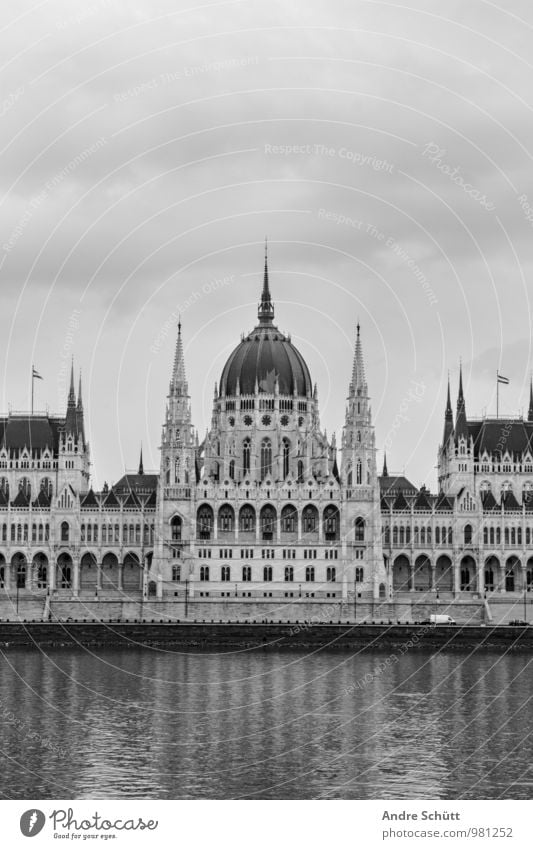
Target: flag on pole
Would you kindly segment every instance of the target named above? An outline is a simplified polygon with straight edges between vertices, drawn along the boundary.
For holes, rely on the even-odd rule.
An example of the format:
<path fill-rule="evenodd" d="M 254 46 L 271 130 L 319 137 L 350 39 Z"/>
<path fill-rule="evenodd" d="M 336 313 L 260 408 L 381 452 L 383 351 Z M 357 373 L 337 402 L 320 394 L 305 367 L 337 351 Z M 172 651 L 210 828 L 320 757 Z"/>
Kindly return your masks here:
<path fill-rule="evenodd" d="M 507 377 L 501 376 L 498 372 L 497 377 L 497 382 L 501 384 L 506 384 L 507 386 L 510 382 L 510 381 Z"/>
<path fill-rule="evenodd" d="M 32 379 L 36 379 L 35 378 L 43 380 L 43 377 L 36 371 L 35 367 L 32 366 Z"/>

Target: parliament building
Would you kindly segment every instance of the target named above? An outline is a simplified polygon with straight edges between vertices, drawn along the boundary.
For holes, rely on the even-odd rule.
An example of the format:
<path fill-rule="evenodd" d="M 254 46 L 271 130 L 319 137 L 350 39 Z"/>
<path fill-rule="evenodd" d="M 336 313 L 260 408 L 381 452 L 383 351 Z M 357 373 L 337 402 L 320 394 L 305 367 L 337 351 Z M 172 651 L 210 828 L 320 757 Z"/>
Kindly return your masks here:
<path fill-rule="evenodd" d="M 255 329 L 243 336 L 226 363 L 214 393 L 211 426 L 200 444 L 192 419 L 180 323 L 162 434 L 159 474 L 145 474 L 141 455 L 138 471 L 95 493 L 90 485 L 90 455 L 85 433 L 81 382 L 76 395 L 73 372 L 64 417 L 12 412 L 0 419 L 0 587 L 7 598 L 54 600 L 217 601 L 225 599 L 276 603 L 315 600 L 332 604 L 389 603 L 401 600 L 449 600 L 518 597 L 533 589 L 533 393 L 527 419 L 468 418 L 461 374 L 455 416 L 448 387 L 442 442 L 438 449 L 438 492 L 432 493 L 388 472 L 386 460 L 379 475 L 360 328 L 356 332 L 341 445 L 321 429 L 318 391 L 305 360 L 290 339 L 277 329 L 266 256 L 263 285 Z"/>

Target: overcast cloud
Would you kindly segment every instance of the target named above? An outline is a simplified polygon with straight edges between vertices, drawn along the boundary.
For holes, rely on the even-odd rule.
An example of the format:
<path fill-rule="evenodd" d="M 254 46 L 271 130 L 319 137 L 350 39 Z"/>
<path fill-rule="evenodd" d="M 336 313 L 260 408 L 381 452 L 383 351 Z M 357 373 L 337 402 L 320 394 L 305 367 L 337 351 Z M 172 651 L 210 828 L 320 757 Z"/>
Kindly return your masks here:
<path fill-rule="evenodd" d="M 147 467 L 159 467 L 159 439 L 174 348 L 176 315 L 181 311 L 194 421 L 201 435 L 209 424 L 214 384 L 240 335 L 254 325 L 262 275 L 263 239 L 268 234 L 272 288 L 278 326 L 291 333 L 318 384 L 323 426 L 340 437 L 351 367 L 355 323 L 360 319 L 379 449 L 389 442 L 388 466 L 434 488 L 436 453 L 441 436 L 448 370 L 456 395 L 459 358 L 463 360 L 468 414 L 494 412 L 496 369 L 511 379 L 499 394 L 503 413 L 527 411 L 531 366 L 531 289 L 533 229 L 532 105 L 533 13 L 529 3 L 455 2 L 304 2 L 134 2 L 20 2 L 4 10 L 1 44 L 0 228 L 2 408 L 28 409 L 32 361 L 46 380 L 36 383 L 37 407 L 64 410 L 70 357 L 82 371 L 95 486 L 136 465 L 141 439 Z M 418 401 L 410 401 L 404 424 L 391 432 L 393 422 L 414 381 L 423 388 Z"/>

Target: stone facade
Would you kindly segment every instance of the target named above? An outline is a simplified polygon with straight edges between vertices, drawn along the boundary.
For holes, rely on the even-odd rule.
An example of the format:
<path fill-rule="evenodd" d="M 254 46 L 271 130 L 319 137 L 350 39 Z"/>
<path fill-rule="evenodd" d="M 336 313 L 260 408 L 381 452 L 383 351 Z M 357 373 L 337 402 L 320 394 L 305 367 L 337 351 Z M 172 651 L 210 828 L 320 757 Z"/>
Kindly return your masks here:
<path fill-rule="evenodd" d="M 467 419 L 461 375 L 455 419 L 448 390 L 443 439 L 438 452 L 438 495 L 414 486 L 404 477 L 377 473 L 376 448 L 360 329 L 357 325 L 353 364 L 339 456 L 336 441 L 321 429 L 318 390 L 300 352 L 276 326 L 266 258 L 256 327 L 241 339 L 227 362 L 214 392 L 211 425 L 201 443 L 193 426 L 181 328 L 178 335 L 161 438 L 161 464 L 158 474 L 145 474 L 141 458 L 137 472 L 96 493 L 89 487 L 90 451 L 85 437 L 81 382 L 76 399 L 73 373 L 65 417 L 13 412 L 0 420 L 0 585 L 8 599 L 85 602 L 156 599 L 186 610 L 189 601 L 235 605 L 235 601 L 272 606 L 325 602 L 347 609 L 374 604 L 481 600 L 517 596 L 533 589 L 533 393 L 527 420 Z"/>

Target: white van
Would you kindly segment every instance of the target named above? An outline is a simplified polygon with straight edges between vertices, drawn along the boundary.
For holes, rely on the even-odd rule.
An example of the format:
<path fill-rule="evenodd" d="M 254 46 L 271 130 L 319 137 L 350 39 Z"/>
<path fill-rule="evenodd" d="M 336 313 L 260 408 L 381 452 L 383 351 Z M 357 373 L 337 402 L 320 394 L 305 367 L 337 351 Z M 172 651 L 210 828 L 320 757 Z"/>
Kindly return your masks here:
<path fill-rule="evenodd" d="M 429 623 L 435 625 L 457 625 L 456 621 L 448 615 L 432 614 L 429 619 Z"/>

